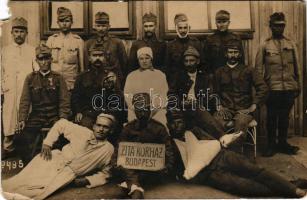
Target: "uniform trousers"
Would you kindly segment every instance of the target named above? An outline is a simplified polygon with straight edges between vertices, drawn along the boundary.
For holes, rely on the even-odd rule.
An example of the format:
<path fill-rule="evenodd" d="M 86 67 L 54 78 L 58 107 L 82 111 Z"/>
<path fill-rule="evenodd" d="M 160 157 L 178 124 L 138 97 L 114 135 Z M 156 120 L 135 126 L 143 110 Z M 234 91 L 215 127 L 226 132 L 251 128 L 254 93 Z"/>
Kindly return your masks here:
<path fill-rule="evenodd" d="M 266 103 L 267 109 L 267 123 L 268 141 L 268 145 L 273 148 L 276 144 L 276 140 L 277 132 L 278 129 L 278 143 L 279 145 L 283 145 L 287 143 L 287 139 L 289 123 L 289 114 L 294 103 L 295 97 L 295 92 L 293 91 L 270 91 L 270 93 L 268 99 Z"/>
<path fill-rule="evenodd" d="M 249 161 L 248 159 L 241 155 L 231 151 L 223 149 L 210 164 L 194 177 L 191 181 L 198 184 L 205 184 L 213 187 L 233 194 L 245 196 L 273 196 L 280 195 L 284 197 L 296 197 L 296 186 L 289 182 L 285 179 L 280 176 L 265 169 Z"/>

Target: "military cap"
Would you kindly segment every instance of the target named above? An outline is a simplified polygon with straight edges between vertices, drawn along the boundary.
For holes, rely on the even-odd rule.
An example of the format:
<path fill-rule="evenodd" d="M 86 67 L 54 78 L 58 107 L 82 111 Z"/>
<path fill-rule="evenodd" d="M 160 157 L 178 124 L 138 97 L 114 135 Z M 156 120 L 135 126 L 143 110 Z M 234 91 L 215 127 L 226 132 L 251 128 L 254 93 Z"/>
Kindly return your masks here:
<path fill-rule="evenodd" d="M 92 52 L 104 54 L 105 52 L 104 48 L 102 44 L 94 43 L 94 44 L 90 46 L 89 51 L 91 54 Z"/>
<path fill-rule="evenodd" d="M 63 20 L 67 18 L 71 18 L 72 20 L 72 14 L 70 9 L 63 7 L 59 7 L 57 11 L 58 19 L 59 20 Z"/>
<path fill-rule="evenodd" d="M 184 119 L 184 116 L 182 111 L 178 109 L 171 109 L 170 111 L 169 109 L 166 115 L 168 123 L 169 122 L 171 122 L 177 119 Z"/>
<path fill-rule="evenodd" d="M 97 12 L 95 16 L 95 23 L 98 24 L 109 24 L 109 15 L 107 13 L 103 12 Z"/>
<path fill-rule="evenodd" d="M 225 52 L 228 48 L 237 49 L 241 51 L 241 49 L 242 45 L 240 40 L 236 39 L 232 39 L 228 41 L 227 42 L 225 45 Z"/>
<path fill-rule="evenodd" d="M 277 12 L 273 13 L 270 17 L 270 21 L 271 25 L 272 23 L 277 24 L 284 24 L 286 23 L 285 16 L 283 12 Z"/>
<path fill-rule="evenodd" d="M 142 21 L 144 22 L 142 23 L 148 22 L 152 22 L 157 23 L 157 18 L 155 14 L 154 16 L 154 14 L 150 12 L 151 13 L 145 13 L 147 14 L 143 15 Z"/>
<path fill-rule="evenodd" d="M 228 11 L 224 10 L 219 10 L 216 14 L 215 19 L 218 20 L 229 20 L 230 18 L 230 13 Z"/>
<path fill-rule="evenodd" d="M 17 28 L 23 28 L 27 29 L 28 24 L 27 21 L 27 20 L 22 17 L 17 17 L 13 19 L 12 24 L 12 28 L 17 27 L 15 28 L 19 27 Z"/>
<path fill-rule="evenodd" d="M 179 13 L 175 15 L 174 20 L 175 25 L 176 25 L 180 22 L 184 22 L 188 21 L 188 19 L 186 15 L 182 13 Z"/>
<path fill-rule="evenodd" d="M 39 57 L 47 56 L 51 56 L 52 54 L 51 55 L 51 50 L 47 45 L 42 43 L 42 45 L 41 43 L 38 47 L 37 46 L 35 50 L 36 54 L 36 57 L 40 58 Z"/>
<path fill-rule="evenodd" d="M 148 93 L 137 93 L 135 94 L 134 94 L 132 99 L 132 103 L 135 109 L 146 109 L 151 105 L 150 94 Z"/>
<path fill-rule="evenodd" d="M 200 55 L 197 49 L 192 46 L 188 46 L 188 47 L 184 53 L 183 56 L 188 56 L 188 55 L 197 57 L 198 59 L 200 56 Z"/>

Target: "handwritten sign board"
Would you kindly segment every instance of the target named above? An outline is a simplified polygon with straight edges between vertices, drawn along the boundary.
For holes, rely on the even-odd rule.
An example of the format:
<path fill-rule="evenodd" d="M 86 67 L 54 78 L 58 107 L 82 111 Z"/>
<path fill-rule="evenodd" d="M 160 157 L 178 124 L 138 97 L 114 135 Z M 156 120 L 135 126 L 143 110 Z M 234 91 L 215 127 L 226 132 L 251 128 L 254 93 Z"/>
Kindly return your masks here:
<path fill-rule="evenodd" d="M 163 144 L 146 143 L 126 142 L 120 142 L 119 145 L 118 156 L 117 161 L 117 165 L 129 169 L 137 169 L 142 170 L 155 171 L 163 169 L 165 164 L 165 145 Z"/>

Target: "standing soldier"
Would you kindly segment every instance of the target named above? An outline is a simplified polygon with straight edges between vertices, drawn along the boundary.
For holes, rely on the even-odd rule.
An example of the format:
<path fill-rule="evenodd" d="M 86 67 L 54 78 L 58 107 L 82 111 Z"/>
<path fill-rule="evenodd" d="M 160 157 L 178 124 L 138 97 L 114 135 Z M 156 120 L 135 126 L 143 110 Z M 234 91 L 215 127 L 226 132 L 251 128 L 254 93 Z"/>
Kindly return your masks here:
<path fill-rule="evenodd" d="M 181 13 L 176 15 L 174 19 L 174 20 L 177 36 L 173 41 L 169 42 L 167 46 L 166 59 L 165 66 L 166 64 L 165 74 L 166 72 L 167 79 L 169 83 L 172 78 L 171 76 L 179 71 L 184 68 L 182 60 L 183 58 L 183 54 L 187 49 L 190 46 L 192 46 L 198 50 L 198 52 L 202 52 L 202 47 L 201 43 L 197 38 L 189 36 L 190 27 L 187 16 L 185 14 Z M 203 67 L 203 63 L 204 59 L 202 53 L 200 56 L 200 66 Z"/>
<path fill-rule="evenodd" d="M 230 15 L 229 11 L 221 10 L 216 13 L 216 18 L 215 16 L 217 30 L 215 31 L 213 35 L 208 36 L 208 37 L 205 43 L 204 53 L 205 55 L 205 63 L 207 68 L 207 72 L 211 74 L 214 74 L 215 70 L 220 67 L 225 66 L 226 62 L 225 52 L 224 49 L 225 45 L 229 40 L 236 39 L 241 41 L 240 37 L 237 35 L 229 31 L 228 28 L 230 24 Z M 244 64 L 244 54 L 242 54 L 241 59 L 242 64 Z"/>
<path fill-rule="evenodd" d="M 134 42 L 133 42 L 132 46 L 130 50 L 129 63 L 129 72 L 130 72 L 139 68 L 139 65 L 137 57 L 137 50 L 143 47 L 149 47 L 152 49 L 153 53 L 153 66 L 155 66 L 155 68 L 163 71 L 164 67 L 166 44 L 164 41 L 159 41 L 156 36 L 155 32 L 157 24 L 157 18 L 154 14 L 150 13 L 146 13 L 143 17 L 143 25 L 144 37 L 142 40 L 138 40 Z"/>
<path fill-rule="evenodd" d="M 84 70 L 83 52 L 84 44 L 82 39 L 78 35 L 71 33 L 71 27 L 73 23 L 73 18 L 72 14 L 70 10 L 64 7 L 59 7 L 57 11 L 58 19 L 57 23 L 60 29 L 60 33 L 57 33 L 49 37 L 47 41 L 47 46 L 52 49 L 52 58 L 53 58 L 51 67 L 53 71 L 59 72 L 64 78 L 66 82 L 68 90 L 70 91 L 73 89 L 75 80 L 78 73 L 79 72 Z"/>
<path fill-rule="evenodd" d="M 127 56 L 125 48 L 121 40 L 117 38 L 111 37 L 109 35 L 110 24 L 109 21 L 109 16 L 107 13 L 103 12 L 97 12 L 95 16 L 95 21 L 94 28 L 97 32 L 97 36 L 87 41 L 85 47 L 85 62 L 88 67 L 89 61 L 89 56 L 88 51 L 91 47 L 92 46 L 98 44 L 104 47 L 105 55 L 106 55 L 110 61 L 111 66 L 115 66 L 114 67 L 120 74 L 119 73 L 119 78 L 123 86 L 125 78 L 128 72 L 127 71 Z"/>
<path fill-rule="evenodd" d="M 295 98 L 299 95 L 300 89 L 300 80 L 299 82 L 300 74 L 298 64 L 299 61 L 296 46 L 293 41 L 287 38 L 283 34 L 286 24 L 284 15 L 281 11 L 270 15 L 270 28 L 272 32 L 272 37 L 268 38 L 261 46 L 256 57 L 256 69 L 263 75 L 265 80 L 269 87 L 270 93 L 266 103 L 267 107 L 267 116 L 268 146 L 265 156 L 273 156 L 276 151 L 288 154 L 295 154 L 300 149 L 287 143 L 287 138 L 289 122 L 289 115 L 290 111 L 293 106 Z M 276 132 L 278 128 L 278 143 L 276 143 Z"/>
<path fill-rule="evenodd" d="M 36 143 L 38 134 L 41 134 L 40 130 L 44 127 L 51 127 L 55 122 L 61 118 L 67 118 L 70 111 L 70 103 L 66 85 L 62 75 L 50 70 L 52 60 L 51 53 L 51 49 L 42 44 L 42 45 L 36 48 L 36 60 L 39 66 L 39 71 L 31 72 L 26 78 L 24 82 L 22 94 L 20 99 L 20 103 L 18 128 L 19 132 L 15 139 L 16 150 L 26 164 L 30 161 L 35 154 L 35 147 L 34 143 Z M 30 108 L 31 106 L 31 112 L 29 115 Z"/>
<path fill-rule="evenodd" d="M 2 84 L 2 88 L 3 108 L 2 112 L 4 138 L 3 145 L 3 158 L 7 156 L 13 152 L 12 139 L 18 119 L 18 114 L 20 96 L 22 91 L 22 86 L 25 79 L 28 74 L 34 70 L 37 70 L 38 67 L 35 61 L 35 48 L 25 42 L 28 32 L 27 21 L 21 17 L 16 17 L 12 22 L 12 28 L 11 33 L 14 40 L 13 43 L 3 48 L 1 52 L 2 62 L 1 61 L 2 70 L 2 74 L 1 78 Z"/>

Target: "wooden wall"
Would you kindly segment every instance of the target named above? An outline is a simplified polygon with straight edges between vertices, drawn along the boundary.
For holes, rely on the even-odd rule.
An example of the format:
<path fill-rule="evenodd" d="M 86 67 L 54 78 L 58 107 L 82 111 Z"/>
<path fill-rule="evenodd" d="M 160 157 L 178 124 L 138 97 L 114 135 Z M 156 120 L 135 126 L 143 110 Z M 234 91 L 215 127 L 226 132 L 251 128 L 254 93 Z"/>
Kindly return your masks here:
<path fill-rule="evenodd" d="M 268 25 L 269 17 L 273 12 L 280 11 L 285 13 L 287 21 L 287 25 L 285 35 L 293 39 L 298 45 L 300 61 L 300 70 L 303 75 L 303 58 L 306 54 L 304 50 L 304 34 L 306 34 L 304 25 L 305 19 L 305 3 L 298 1 L 252 1 L 252 19 L 255 26 L 255 31 L 252 40 L 244 40 L 244 46 L 246 57 L 246 62 L 250 65 L 254 66 L 254 60 L 260 43 L 270 36 L 270 31 Z M 17 2 L 11 2 L 10 5 L 12 16 L 23 16 L 29 21 L 29 29 L 28 42 L 36 47 L 40 39 L 39 26 L 40 17 L 39 12 L 39 1 L 19 1 Z M 151 12 L 159 16 L 159 1 L 136 1 L 136 19 L 137 37 L 138 39 L 142 37 L 142 15 L 147 12 Z M 294 134 L 303 135 L 303 94 L 296 101 L 296 102 L 292 112 L 291 111 L 290 133 Z M 3 27 L 1 42 L 2 45 L 6 45 L 11 42 L 10 29 L 10 23 L 6 23 Z M 264 127 L 266 118 L 264 114 L 265 108 L 262 108 L 260 125 L 259 138 L 265 138 L 266 132 Z M 132 41 L 128 40 L 123 40 L 128 54 Z M 157 34 L 159 37 L 159 30 L 157 30 Z M 162 21 L 159 19 L 158 23 Z"/>

